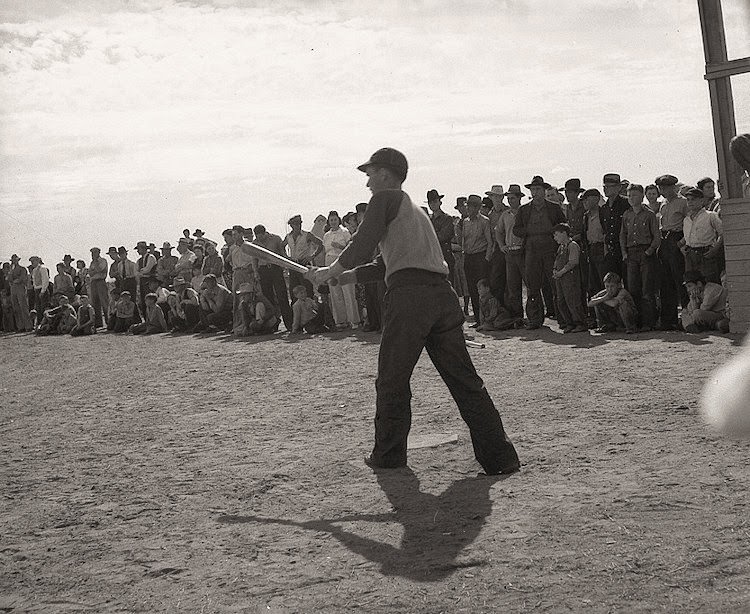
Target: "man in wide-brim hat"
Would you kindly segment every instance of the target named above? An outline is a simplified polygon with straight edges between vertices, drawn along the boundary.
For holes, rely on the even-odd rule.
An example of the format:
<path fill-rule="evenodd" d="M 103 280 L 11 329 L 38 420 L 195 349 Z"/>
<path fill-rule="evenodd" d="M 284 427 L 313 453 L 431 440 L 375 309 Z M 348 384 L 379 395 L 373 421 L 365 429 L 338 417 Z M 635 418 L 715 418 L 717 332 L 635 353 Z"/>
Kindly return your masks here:
<path fill-rule="evenodd" d="M 442 199 L 445 197 L 435 189 L 430 189 L 427 193 L 427 203 L 431 213 L 430 218 L 438 238 L 444 258 L 449 268 L 449 279 L 453 280 L 455 261 L 451 246 L 454 236 L 454 219 L 442 210 Z"/>
<path fill-rule="evenodd" d="M 528 290 L 526 307 L 527 321 L 525 325 L 527 329 L 538 329 L 543 325 L 545 313 L 542 298 L 542 291 L 545 281 L 554 289 L 552 274 L 557 246 L 552 233 L 552 228 L 557 224 L 565 222 L 565 217 L 559 205 L 545 198 L 545 192 L 551 186 L 540 176 L 534 176 L 531 182 L 525 186 L 530 190 L 532 201 L 521 206 L 516 217 L 512 233 L 523 239 L 524 263 L 524 279 Z M 553 299 L 547 306 L 548 311 L 553 310 Z"/>

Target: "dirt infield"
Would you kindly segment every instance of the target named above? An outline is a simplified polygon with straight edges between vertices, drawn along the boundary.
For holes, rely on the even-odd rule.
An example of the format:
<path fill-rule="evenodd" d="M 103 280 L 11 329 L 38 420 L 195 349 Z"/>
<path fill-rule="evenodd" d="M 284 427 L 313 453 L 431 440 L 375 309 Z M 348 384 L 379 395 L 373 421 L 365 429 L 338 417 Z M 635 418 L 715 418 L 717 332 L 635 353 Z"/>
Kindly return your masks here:
<path fill-rule="evenodd" d="M 428 434 L 458 435 L 458 442 L 410 451 L 409 469 L 375 474 L 361 463 L 371 445 L 377 334 L 340 334 L 301 339 L 282 336 L 239 341 L 225 336 L 42 338 L 19 334 L 0 338 L 3 366 L 0 382 L 2 473 L 0 612 L 626 612 L 738 612 L 750 609 L 749 444 L 720 440 L 701 425 L 696 406 L 700 388 L 711 367 L 737 351 L 738 337 L 667 333 L 636 336 L 563 335 L 554 329 L 478 337 L 488 348 L 470 350 L 524 463 L 521 473 L 503 479 L 478 477 L 467 431 L 429 360 L 424 355 L 413 377 L 413 442 Z"/>

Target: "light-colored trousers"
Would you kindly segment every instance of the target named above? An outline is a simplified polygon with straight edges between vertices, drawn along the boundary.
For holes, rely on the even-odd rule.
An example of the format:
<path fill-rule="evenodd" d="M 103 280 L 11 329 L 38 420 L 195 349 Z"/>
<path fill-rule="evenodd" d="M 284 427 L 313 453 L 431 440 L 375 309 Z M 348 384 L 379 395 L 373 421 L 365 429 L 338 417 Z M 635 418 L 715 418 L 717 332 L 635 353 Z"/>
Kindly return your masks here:
<path fill-rule="evenodd" d="M 332 312 L 336 325 L 350 323 L 354 326 L 358 326 L 361 321 L 355 291 L 355 284 L 337 285 L 332 285 L 329 283 Z"/>

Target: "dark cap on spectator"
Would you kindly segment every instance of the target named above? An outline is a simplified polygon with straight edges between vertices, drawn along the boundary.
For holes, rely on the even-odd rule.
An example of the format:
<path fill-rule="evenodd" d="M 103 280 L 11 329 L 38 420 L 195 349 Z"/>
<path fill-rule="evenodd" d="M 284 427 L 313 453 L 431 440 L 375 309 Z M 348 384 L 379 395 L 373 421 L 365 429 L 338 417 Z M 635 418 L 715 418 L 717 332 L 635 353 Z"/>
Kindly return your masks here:
<path fill-rule="evenodd" d="M 703 198 L 705 197 L 704 192 L 700 189 L 696 187 L 692 187 L 684 193 L 685 198 L 686 197 L 699 198 Z"/>
<path fill-rule="evenodd" d="M 98 255 L 101 251 L 99 247 L 92 247 L 91 249 L 90 247 L 90 252 L 96 252 Z"/>
<path fill-rule="evenodd" d="M 20 261 L 20 257 L 16 254 L 13 254 L 10 258 L 11 261 Z"/>
<path fill-rule="evenodd" d="M 426 197 L 428 202 L 429 202 L 441 199 L 445 196 L 441 194 L 435 189 L 431 189 L 427 192 Z"/>
<path fill-rule="evenodd" d="M 73 260 L 72 256 L 69 254 L 65 254 L 62 260 L 67 263 Z"/>
<path fill-rule="evenodd" d="M 615 185 L 615 184 L 619 185 L 622 183 L 620 175 L 616 173 L 608 173 L 603 176 L 602 184 L 607 185 Z"/>
<path fill-rule="evenodd" d="M 581 182 L 580 178 L 571 178 L 566 181 L 564 187 L 565 192 L 571 191 L 575 191 L 579 193 L 586 191 L 581 187 Z"/>
<path fill-rule="evenodd" d="M 537 186 L 542 187 L 546 189 L 551 187 L 550 183 L 545 182 L 542 176 L 534 176 L 529 184 L 525 184 L 525 188 L 530 188 L 533 186 Z"/>
<path fill-rule="evenodd" d="M 697 187 L 702 190 L 704 186 L 708 183 L 715 183 L 713 179 L 709 177 L 704 177 L 700 179 L 699 179 L 696 184 Z"/>
<path fill-rule="evenodd" d="M 658 186 L 673 186 L 678 184 L 678 178 L 674 176 L 669 174 L 665 174 L 656 178 L 654 182 Z"/>
<path fill-rule="evenodd" d="M 198 237 L 202 237 L 205 233 L 200 229 L 196 229 L 193 234 L 193 236 Z"/>
<path fill-rule="evenodd" d="M 476 206 L 481 207 L 483 203 L 482 201 L 482 197 L 478 195 L 474 194 L 470 194 L 467 200 L 467 205 L 472 206 Z"/>
<path fill-rule="evenodd" d="M 113 246 L 110 246 L 107 252 L 108 254 L 117 253 L 117 248 Z"/>
<path fill-rule="evenodd" d="M 120 253 L 126 253 L 129 251 L 123 246 L 119 246 L 117 250 L 119 254 Z"/>
<path fill-rule="evenodd" d="M 232 227 L 232 231 L 235 232 L 242 234 L 245 232 L 245 228 L 241 225 L 235 225 Z"/>
<path fill-rule="evenodd" d="M 393 148 L 386 147 L 380 149 L 373 153 L 368 161 L 358 166 L 357 169 L 366 173 L 368 166 L 375 166 L 387 168 L 395 172 L 400 177 L 402 181 L 406 178 L 408 170 L 408 163 L 404 154 Z"/>
<path fill-rule="evenodd" d="M 552 232 L 564 232 L 569 235 L 571 234 L 571 230 L 570 226 L 566 223 L 558 223 L 552 228 Z"/>
<path fill-rule="evenodd" d="M 358 212 L 363 212 L 367 209 L 368 203 L 364 202 L 361 202 L 356 205 L 355 210 Z"/>
<path fill-rule="evenodd" d="M 288 225 L 300 224 L 302 223 L 302 219 L 301 215 L 298 214 L 293 216 L 288 220 Z"/>
<path fill-rule="evenodd" d="M 595 196 L 599 198 L 603 197 L 601 193 L 598 189 L 594 188 L 590 188 L 590 189 L 585 190 L 582 195 L 583 200 L 584 199 L 588 198 L 591 196 Z"/>
<path fill-rule="evenodd" d="M 510 185 L 507 192 L 505 192 L 504 196 L 512 195 L 516 195 L 520 197 L 524 195 L 520 187 L 520 185 L 516 184 L 510 184 Z"/>
<path fill-rule="evenodd" d="M 692 283 L 696 283 L 700 282 L 705 284 L 705 278 L 703 274 L 699 271 L 695 270 L 689 270 L 684 273 L 683 280 L 683 284 Z"/>

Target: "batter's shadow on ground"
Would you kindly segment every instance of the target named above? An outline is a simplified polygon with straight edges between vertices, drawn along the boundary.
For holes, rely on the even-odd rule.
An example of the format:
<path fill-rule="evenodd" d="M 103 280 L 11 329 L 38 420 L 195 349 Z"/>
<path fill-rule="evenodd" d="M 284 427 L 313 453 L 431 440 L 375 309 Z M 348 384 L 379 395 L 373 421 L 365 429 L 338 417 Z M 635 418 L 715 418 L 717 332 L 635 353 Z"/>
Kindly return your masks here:
<path fill-rule="evenodd" d="M 495 339 L 500 340 L 511 338 L 517 338 L 523 341 L 540 341 L 561 346 L 567 346 L 573 348 L 587 348 L 598 347 L 607 344 L 609 340 L 601 335 L 593 335 L 589 332 L 565 334 L 556 332 L 547 326 L 542 326 L 541 328 L 533 330 L 521 329 L 517 329 L 500 332 L 485 332 L 485 334 Z"/>
<path fill-rule="evenodd" d="M 489 492 L 493 484 L 510 476 L 488 476 L 465 478 L 455 482 L 438 496 L 420 491 L 418 478 L 409 468 L 377 472 L 377 481 L 391 504 L 394 512 L 381 514 L 356 514 L 333 519 L 323 519 L 303 522 L 269 517 L 228 515 L 220 516 L 218 522 L 225 524 L 258 523 L 300 527 L 311 531 L 328 533 L 351 551 L 379 565 L 381 573 L 386 576 L 398 576 L 420 582 L 431 582 L 443 580 L 459 569 L 486 565 L 486 560 L 457 561 L 458 555 L 478 537 L 493 508 Z M 352 530 L 342 528 L 338 523 L 377 522 L 397 523 L 403 525 L 403 536 L 398 547 L 359 534 Z"/>

